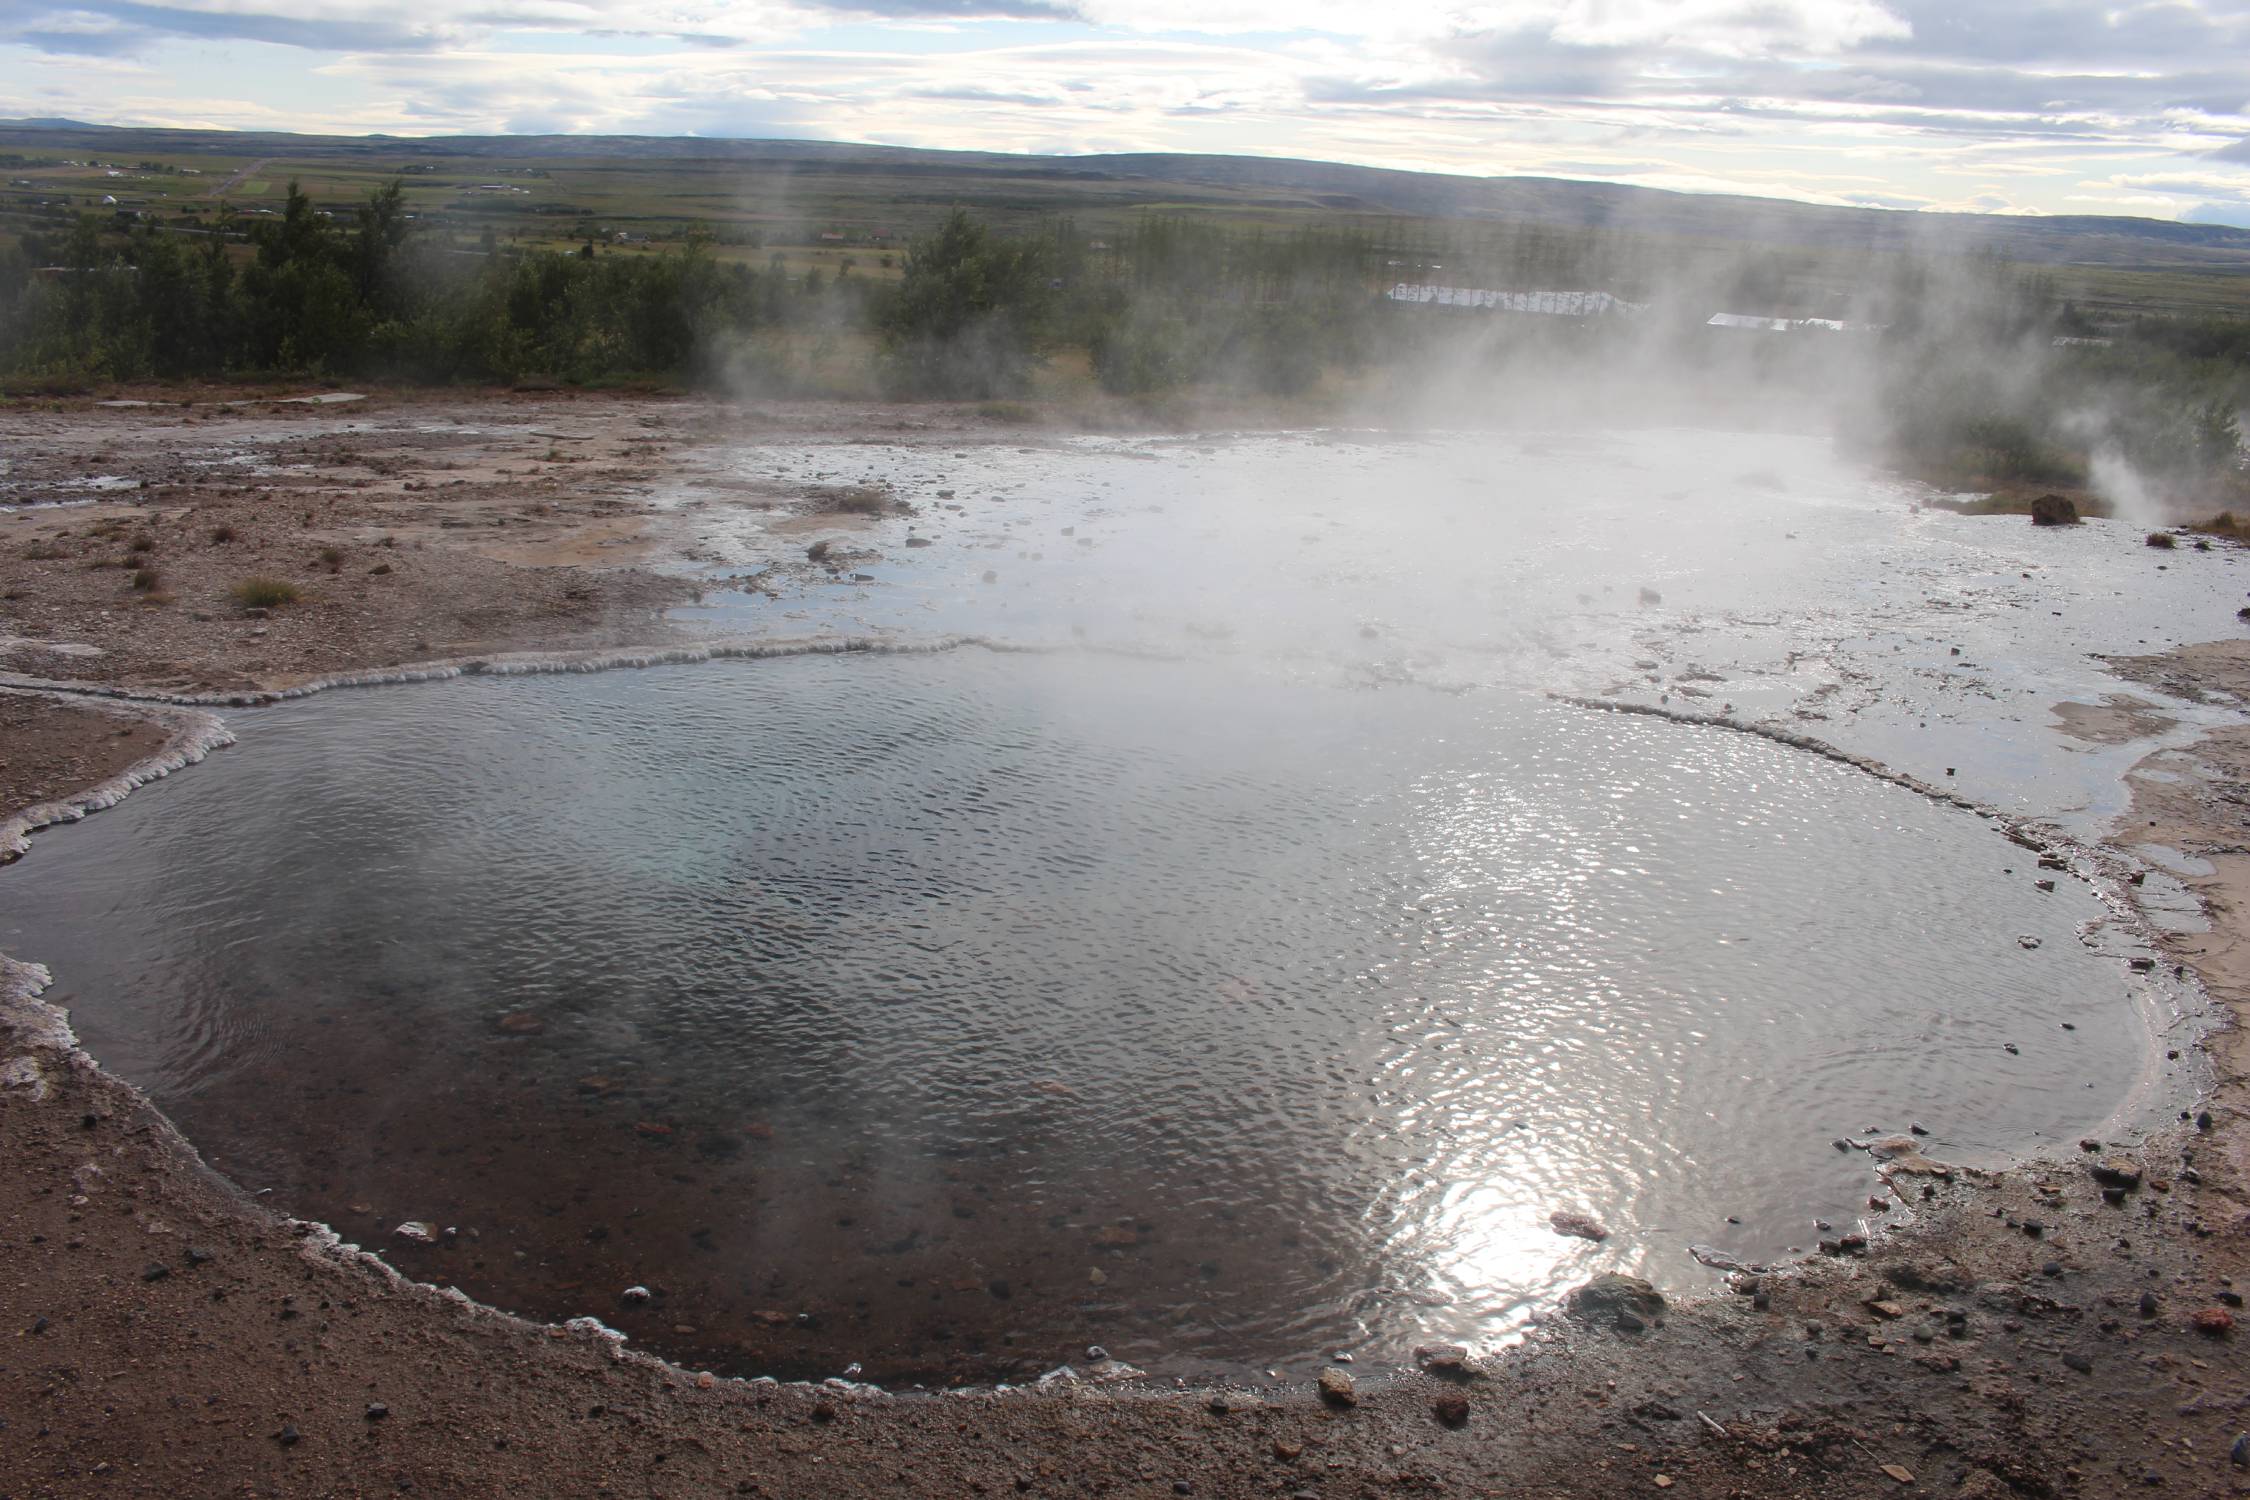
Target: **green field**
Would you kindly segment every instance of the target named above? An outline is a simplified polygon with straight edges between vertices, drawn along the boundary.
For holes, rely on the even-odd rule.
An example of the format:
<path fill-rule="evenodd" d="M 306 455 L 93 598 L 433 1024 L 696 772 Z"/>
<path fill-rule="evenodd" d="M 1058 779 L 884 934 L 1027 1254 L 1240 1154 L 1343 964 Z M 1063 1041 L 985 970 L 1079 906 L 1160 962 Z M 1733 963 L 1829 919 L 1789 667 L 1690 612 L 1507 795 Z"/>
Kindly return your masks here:
<path fill-rule="evenodd" d="M 1989 257 L 2043 267 L 2059 294 L 2095 314 L 2250 315 L 2250 231 L 2124 219 L 2037 219 L 1888 213 L 1536 179 L 1470 179 L 1314 163 L 1219 157 L 1041 157 L 919 151 L 810 142 L 572 137 L 387 139 L 0 125 L 7 188 L 0 192 L 0 237 L 48 229 L 84 211 L 187 230 L 269 213 L 290 180 L 341 222 L 384 182 L 400 180 L 418 226 L 463 250 L 604 247 L 638 252 L 709 234 L 724 258 L 763 266 L 777 250 L 791 269 L 885 277 L 905 245 L 959 205 L 1006 234 L 1067 220 L 1095 239 L 1113 238 L 1150 213 L 1279 235 L 1313 226 L 1394 246 L 1406 279 L 1448 279 L 1415 267 L 1451 263 L 1458 273 L 1504 258 L 1488 251 L 1494 236 L 1538 232 L 1585 244 L 1598 235 L 1611 257 L 1689 280 L 1755 252 L 1770 258 L 1768 282 L 1793 294 L 1795 312 L 1818 312 L 1821 298 L 1889 276 L 1902 259 L 1932 254 Z"/>

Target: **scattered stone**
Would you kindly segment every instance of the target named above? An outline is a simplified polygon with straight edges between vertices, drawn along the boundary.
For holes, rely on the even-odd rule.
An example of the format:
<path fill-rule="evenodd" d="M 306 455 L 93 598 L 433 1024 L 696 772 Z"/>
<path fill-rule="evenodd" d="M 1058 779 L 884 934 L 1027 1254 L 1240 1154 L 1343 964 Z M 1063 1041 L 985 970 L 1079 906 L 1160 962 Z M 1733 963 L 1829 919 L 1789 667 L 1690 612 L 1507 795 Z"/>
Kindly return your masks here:
<path fill-rule="evenodd" d="M 839 1413 L 833 1403 L 825 1400 L 815 1402 L 810 1414 L 812 1421 L 824 1425 L 832 1423 Z"/>
<path fill-rule="evenodd" d="M 2237 1436 L 2230 1448 L 2230 1462 L 2237 1467 L 2250 1467 L 2250 1433 L 2244 1433 Z"/>
<path fill-rule="evenodd" d="M 1440 1422 L 1449 1427 L 1459 1428 L 1467 1424 L 1470 1414 L 1470 1406 L 1466 1397 L 1456 1391 L 1440 1395 L 1433 1403 L 1433 1413 Z"/>
<path fill-rule="evenodd" d="M 2139 1315 L 2144 1318 L 2154 1318 L 2158 1311 L 2158 1300 L 2153 1292 L 2144 1292 L 2140 1296 L 2138 1307 Z"/>
<path fill-rule="evenodd" d="M 1575 1237 L 1598 1243 L 1607 1239 L 1609 1235 L 1607 1228 L 1589 1216 L 1569 1211 L 1557 1211 L 1549 1214 L 1549 1222 L 1555 1233 L 1568 1237 Z"/>
<path fill-rule="evenodd" d="M 1905 1310 L 1904 1306 L 1898 1302 L 1886 1299 L 1869 1299 L 1863 1304 L 1871 1311 L 1884 1320 L 1893 1320 L 1903 1317 Z"/>
<path fill-rule="evenodd" d="M 2030 513 L 2032 523 L 2036 526 L 2064 526 L 2080 524 L 2081 519 L 2073 501 L 2060 494 L 2049 493 L 2037 497 L 2032 503 Z"/>
<path fill-rule="evenodd" d="M 1568 1298 L 1569 1311 L 1587 1319 L 1622 1313 L 1636 1313 L 1649 1317 L 1660 1316 L 1665 1308 L 1665 1300 L 1649 1282 L 1641 1278 L 1615 1273 L 1604 1273 L 1572 1291 Z"/>
<path fill-rule="evenodd" d="M 388 1417 L 390 1413 L 386 1404 L 378 1402 L 368 1404 L 365 1410 L 365 1419 L 372 1422 L 382 1420 Z"/>
<path fill-rule="evenodd" d="M 1455 1344 L 1430 1344 L 1417 1347 L 1413 1352 L 1417 1363 L 1427 1369 L 1441 1373 L 1453 1373 L 1463 1371 L 1470 1355 L 1465 1347 Z"/>
<path fill-rule="evenodd" d="M 166 1279 L 171 1274 L 169 1267 L 157 1263 L 153 1263 L 144 1268 L 140 1278 L 146 1283 Z"/>
<path fill-rule="evenodd" d="M 2212 1337 L 2223 1337 L 2230 1333 L 2234 1326 L 2234 1319 L 2226 1309 L 2219 1307 L 2207 1307 L 2198 1309 L 2190 1315 L 2190 1324 L 2196 1332 Z"/>
<path fill-rule="evenodd" d="M 1303 1451 L 1303 1444 L 1276 1437 L 1271 1446 L 1271 1451 L 1275 1459 L 1282 1462 L 1292 1462 L 1299 1458 Z"/>
<path fill-rule="evenodd" d="M 2092 1374 L 2093 1366 L 2091 1359 L 2082 1353 L 2070 1352 L 2062 1355 L 2062 1361 L 2066 1367 L 2080 1374 Z"/>
<path fill-rule="evenodd" d="M 2139 1166 L 2126 1158 L 2118 1157 L 2106 1157 L 2092 1164 L 2090 1171 L 2097 1181 L 2111 1187 L 2128 1190 L 2140 1187 L 2142 1180 L 2142 1172 Z"/>
<path fill-rule="evenodd" d="M 1357 1392 L 1351 1376 L 1340 1368 L 1330 1367 L 1322 1370 L 1318 1377 L 1317 1386 L 1321 1397 L 1332 1405 L 1347 1408 L 1356 1406 L 1358 1402 Z"/>
<path fill-rule="evenodd" d="M 510 1013 L 499 1018 L 496 1024 L 498 1030 L 508 1035 L 527 1036 L 542 1034 L 547 1027 L 542 1017 L 531 1011 L 525 1010 Z"/>
<path fill-rule="evenodd" d="M 422 1221 L 404 1221 L 393 1230 L 394 1237 L 415 1244 L 427 1245 L 435 1242 L 437 1235 L 435 1227 L 429 1223 Z"/>
<path fill-rule="evenodd" d="M 1911 1470 L 1902 1465 L 1892 1463 L 1881 1465 L 1882 1472 L 1895 1481 L 1901 1484 L 1913 1484 L 1915 1477 Z"/>
<path fill-rule="evenodd" d="M 211 1262 L 216 1258 L 213 1252 L 197 1247 L 190 1246 L 185 1253 L 188 1263 L 192 1266 L 200 1267 Z"/>
<path fill-rule="evenodd" d="M 1248 1392 L 1236 1391 L 1220 1391 L 1212 1394 L 1207 1403 L 1209 1411 L 1218 1416 L 1258 1409 L 1264 1404 L 1260 1398 Z"/>
<path fill-rule="evenodd" d="M 2019 935 L 2017 940 L 2020 947 L 2026 950 L 2034 950 L 2041 947 L 2041 939 L 2032 935 Z"/>
<path fill-rule="evenodd" d="M 653 1295 L 646 1286 L 634 1285 L 626 1288 L 621 1294 L 621 1300 L 629 1305 L 642 1305 L 651 1301 Z"/>
<path fill-rule="evenodd" d="M 285 1424 L 275 1436 L 277 1440 L 282 1446 L 289 1447 L 294 1446 L 301 1440 L 302 1434 L 293 1425 Z"/>

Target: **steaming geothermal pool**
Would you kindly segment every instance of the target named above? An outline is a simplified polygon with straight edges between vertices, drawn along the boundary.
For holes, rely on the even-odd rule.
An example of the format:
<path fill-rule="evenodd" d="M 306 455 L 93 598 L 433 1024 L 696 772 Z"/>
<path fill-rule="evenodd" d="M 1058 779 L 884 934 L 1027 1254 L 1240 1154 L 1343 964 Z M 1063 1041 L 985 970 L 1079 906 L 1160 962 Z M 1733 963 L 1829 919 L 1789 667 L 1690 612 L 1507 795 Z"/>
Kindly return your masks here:
<path fill-rule="evenodd" d="M 1681 1283 L 1691 1241 L 1767 1259 L 1863 1216 L 1873 1177 L 1833 1136 L 1926 1121 L 1949 1143 L 2000 1149 L 2093 1126 L 2131 1086 L 2145 1042 L 2114 963 L 2081 949 L 2072 925 L 2102 915 L 2082 886 L 2037 892 L 2029 855 L 1974 817 L 1770 742 L 1496 693 L 1358 692 L 1266 681 L 1220 666 L 966 651 L 933 656 L 831 656 L 335 694 L 235 718 L 242 746 L 40 849 L 35 882 L 10 882 L 8 946 L 52 964 L 94 1054 L 147 1085 L 230 1175 L 373 1242 L 408 1218 L 460 1229 L 453 1244 L 397 1258 L 503 1304 L 561 1316 L 592 1310 L 634 1334 L 761 1370 L 1043 1371 L 1093 1342 L 1148 1368 L 1280 1366 L 1337 1346 L 1390 1354 L 1432 1335 L 1490 1339 L 1592 1268 L 1625 1259 Z M 1616 1235 L 1600 1250 L 1549 1229 L 1555 1209 L 1596 1213 Z M 661 1305 L 619 1307 L 633 1283 L 661 1291 Z"/>
<path fill-rule="evenodd" d="M 1086 444 L 1046 454 L 746 450 L 739 463 L 886 473 L 925 505 L 913 522 L 837 534 L 886 551 L 872 581 L 796 576 L 778 599 L 719 593 L 702 614 L 739 634 L 869 633 L 905 645 L 964 627 L 1043 648 L 804 654 L 586 675 L 499 677 L 341 692 L 228 715 L 239 746 L 39 845 L 0 881 L 0 949 L 47 965 L 91 1052 L 150 1091 L 226 1174 L 428 1278 L 539 1316 L 596 1315 L 662 1351 L 735 1372 L 1015 1380 L 1106 1351 L 1166 1376 L 1302 1370 L 1337 1348 L 1379 1362 L 1431 1338 L 1490 1343 L 1597 1269 L 1630 1268 L 1678 1291 L 1715 1285 L 1691 1244 L 1762 1262 L 1870 1221 L 1871 1164 L 1833 1140 L 1924 1124 L 1940 1157 L 1984 1162 L 2125 1126 L 2170 1103 L 2154 1038 L 2177 999 L 2126 972 L 2133 945 L 2082 882 L 2040 892 L 2034 857 L 1977 816 L 1754 736 L 1569 706 L 1530 689 L 1628 681 L 1689 707 L 1794 703 L 1832 739 L 1952 763 L 1977 795 L 2090 815 L 2115 797 L 2118 746 L 2055 752 L 2014 716 L 2107 681 L 2084 657 L 2231 604 L 2232 561 L 2162 571 L 2102 527 L 2063 538 L 1927 515 L 1799 440 L 1759 440 L 1774 474 L 1651 506 L 1639 438 L 1515 460 L 1498 501 L 1462 448 L 1261 442 L 1213 454 Z M 803 555 L 804 528 L 712 521 L 713 574 Z M 1551 1212 L 1589 1213 L 1613 1231 L 1601 1246 L 1553 1232 Z M 1744 461 L 1718 438 L 1669 436 L 1706 469 Z M 391 1233 L 411 1219 L 454 1231 L 421 1248 Z"/>

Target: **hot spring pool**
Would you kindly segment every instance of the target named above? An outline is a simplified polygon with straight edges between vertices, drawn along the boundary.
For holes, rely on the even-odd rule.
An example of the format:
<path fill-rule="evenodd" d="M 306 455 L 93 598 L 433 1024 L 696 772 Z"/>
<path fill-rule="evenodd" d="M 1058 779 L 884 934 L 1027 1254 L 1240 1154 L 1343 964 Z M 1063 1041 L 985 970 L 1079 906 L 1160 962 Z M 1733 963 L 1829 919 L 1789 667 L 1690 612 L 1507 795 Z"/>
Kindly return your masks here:
<path fill-rule="evenodd" d="M 1238 663 L 961 651 L 854 654 L 348 691 L 230 716 L 239 747 L 41 845 L 0 879 L 0 949 L 48 965 L 90 1051 L 150 1092 L 225 1173 L 429 1278 L 532 1315 L 597 1315 L 650 1346 L 738 1373 L 1016 1379 L 1083 1357 L 1089 1343 L 1164 1375 L 1302 1369 L 1334 1348 L 1381 1360 L 1432 1338 L 1489 1343 L 1596 1269 L 1631 1268 L 1675 1289 L 1711 1285 L 1690 1243 L 1761 1261 L 1868 1217 L 1875 1176 L 1834 1138 L 1922 1123 L 1938 1155 L 1988 1160 L 2101 1128 L 2142 1079 L 2156 1003 L 2075 934 L 2104 911 L 2080 884 L 2039 892 L 2033 858 L 1977 817 L 1754 737 L 1569 707 L 1523 693 L 1294 682 Z M 1599 1246 L 1552 1232 L 1552 1211 L 1590 1213 L 1614 1232 Z M 425 1248 L 392 1237 L 408 1219 L 456 1231 Z"/>

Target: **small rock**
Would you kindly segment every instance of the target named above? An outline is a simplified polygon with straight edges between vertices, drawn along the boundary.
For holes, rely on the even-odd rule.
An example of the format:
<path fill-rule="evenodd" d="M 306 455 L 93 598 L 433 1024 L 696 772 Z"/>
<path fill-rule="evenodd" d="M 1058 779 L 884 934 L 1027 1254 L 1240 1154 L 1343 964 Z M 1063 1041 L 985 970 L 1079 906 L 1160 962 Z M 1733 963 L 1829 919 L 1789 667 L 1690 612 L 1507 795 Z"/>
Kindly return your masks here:
<path fill-rule="evenodd" d="M 379 1421 L 387 1418 L 390 1413 L 386 1404 L 378 1402 L 368 1404 L 365 1410 L 365 1419 L 369 1421 Z"/>
<path fill-rule="evenodd" d="M 1430 1344 L 1417 1347 L 1413 1352 L 1417 1363 L 1430 1370 L 1442 1373 L 1453 1373 L 1463 1369 L 1469 1357 L 1467 1349 L 1463 1346 L 1452 1344 Z"/>
<path fill-rule="evenodd" d="M 185 1253 L 189 1265 L 199 1267 L 209 1263 L 215 1259 L 214 1253 L 202 1248 L 190 1246 Z"/>
<path fill-rule="evenodd" d="M 526 1010 L 510 1013 L 499 1018 L 496 1024 L 498 1030 L 508 1035 L 525 1036 L 542 1034 L 546 1028 L 546 1024 L 540 1016 L 533 1012 Z"/>
<path fill-rule="evenodd" d="M 1902 1465 L 1892 1463 L 1881 1465 L 1882 1472 L 1895 1481 L 1901 1484 L 1913 1484 L 1915 1477 L 1911 1471 Z"/>
<path fill-rule="evenodd" d="M 2065 1366 L 2080 1374 L 2091 1374 L 2093 1367 L 2092 1360 L 2082 1353 L 2068 1352 L 2061 1357 Z"/>
<path fill-rule="evenodd" d="M 438 1233 L 434 1226 L 424 1221 L 404 1221 L 393 1230 L 394 1237 L 416 1244 L 426 1245 L 434 1243 Z"/>
<path fill-rule="evenodd" d="M 2230 1462 L 2237 1467 L 2250 1467 L 2250 1433 L 2244 1433 L 2237 1436 L 2230 1448 Z"/>
<path fill-rule="evenodd" d="M 1625 1311 L 1632 1311 L 1650 1317 L 1660 1315 L 1665 1307 L 1664 1299 L 1649 1282 L 1641 1278 L 1615 1273 L 1605 1273 L 1571 1291 L 1567 1304 L 1571 1313 L 1588 1318 Z"/>
<path fill-rule="evenodd" d="M 144 1268 L 140 1278 L 145 1282 L 153 1282 L 167 1278 L 170 1274 L 170 1268 L 161 1264 L 153 1263 Z"/>
<path fill-rule="evenodd" d="M 1575 1237 L 1598 1243 L 1607 1239 L 1610 1233 L 1605 1226 L 1589 1216 L 1571 1211 L 1557 1211 L 1549 1214 L 1549 1222 L 1555 1233 L 1568 1237 Z"/>
<path fill-rule="evenodd" d="M 285 1447 L 295 1446 L 301 1440 L 302 1434 L 292 1425 L 285 1424 L 275 1436 L 278 1442 Z"/>
<path fill-rule="evenodd" d="M 2226 1309 L 2218 1307 L 2205 1307 L 2197 1310 L 2191 1314 L 2190 1323 L 2195 1331 L 2211 1337 L 2223 1337 L 2232 1331 L 2234 1324 L 2232 1316 Z"/>
<path fill-rule="evenodd" d="M 2041 941 L 2038 937 L 2030 935 L 2019 935 L 2017 940 L 2020 947 L 2026 950 L 2035 950 L 2041 946 Z"/>
<path fill-rule="evenodd" d="M 1340 1368 L 1330 1367 L 1322 1370 L 1318 1377 L 1317 1384 L 1321 1398 L 1333 1405 L 1346 1408 L 1357 1406 L 1358 1398 L 1352 1377 Z"/>
<path fill-rule="evenodd" d="M 2144 1318 L 2154 1318 L 2158 1311 L 2158 1300 L 2153 1292 L 2143 1292 L 2139 1300 L 2138 1309 L 2140 1316 Z"/>
<path fill-rule="evenodd" d="M 652 1295 L 646 1286 L 635 1285 L 627 1287 L 621 1294 L 621 1300 L 629 1305 L 642 1305 L 651 1301 Z"/>
<path fill-rule="evenodd" d="M 1303 1444 L 1277 1437 L 1271 1444 L 1271 1451 L 1275 1460 L 1283 1462 L 1292 1462 L 1299 1458 L 1303 1451 Z"/>
<path fill-rule="evenodd" d="M 2092 1164 L 2090 1170 L 2096 1180 L 2108 1186 L 2128 1190 L 2139 1187 L 2143 1176 L 2141 1169 L 2136 1163 L 2121 1157 L 2105 1157 Z"/>

